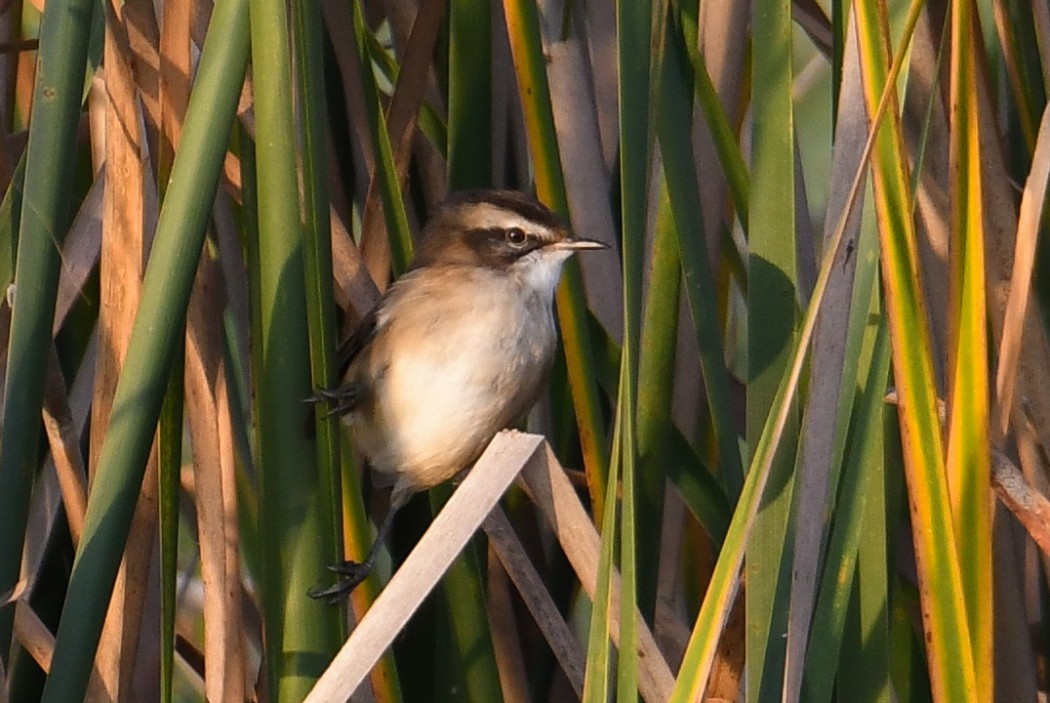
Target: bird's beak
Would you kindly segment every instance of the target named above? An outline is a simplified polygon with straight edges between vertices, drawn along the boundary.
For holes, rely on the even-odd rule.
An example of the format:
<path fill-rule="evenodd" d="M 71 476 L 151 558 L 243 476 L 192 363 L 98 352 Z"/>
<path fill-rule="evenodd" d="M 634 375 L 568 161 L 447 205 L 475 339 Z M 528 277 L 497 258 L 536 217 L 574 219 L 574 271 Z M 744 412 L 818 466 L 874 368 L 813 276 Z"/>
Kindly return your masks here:
<path fill-rule="evenodd" d="M 564 240 L 550 245 L 550 249 L 561 250 L 596 250 L 609 248 L 606 244 L 595 240 L 580 238 L 568 238 Z"/>

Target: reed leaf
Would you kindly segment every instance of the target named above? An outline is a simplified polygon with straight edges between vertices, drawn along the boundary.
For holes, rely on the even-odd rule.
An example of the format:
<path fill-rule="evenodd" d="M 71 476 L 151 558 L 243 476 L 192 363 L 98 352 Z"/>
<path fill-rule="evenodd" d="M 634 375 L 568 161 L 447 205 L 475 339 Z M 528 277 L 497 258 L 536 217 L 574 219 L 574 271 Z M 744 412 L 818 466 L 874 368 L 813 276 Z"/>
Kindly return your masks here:
<path fill-rule="evenodd" d="M 949 304 L 948 415 L 946 466 L 949 494 L 971 640 L 973 669 L 978 687 L 973 693 L 979 701 L 994 697 L 993 658 L 992 507 L 989 427 L 990 415 L 985 260 L 984 253 L 985 241 L 978 97 L 974 85 L 979 79 L 975 20 L 970 2 L 954 3 L 951 11 L 950 126 L 949 183 L 952 208 L 949 270 L 950 284 Z"/>
<path fill-rule="evenodd" d="M 57 632 L 51 672 L 43 693 L 44 702 L 78 700 L 83 696 L 113 582 L 119 564 L 165 392 L 205 234 L 208 216 L 214 197 L 247 60 L 247 3 L 236 0 L 217 6 L 202 55 L 181 142 L 157 228 L 145 277 L 140 304 L 117 390 L 85 518 L 84 533 L 71 574 L 63 617 Z"/>
<path fill-rule="evenodd" d="M 931 685 L 938 700 L 970 701 L 977 691 L 973 667 L 958 664 L 972 661 L 972 646 L 947 487 L 925 305 L 917 276 L 917 243 L 911 209 L 900 120 L 892 93 L 885 120 L 879 126 L 872 158 L 876 209 L 880 232 L 882 266 L 893 353 L 894 376 L 901 402 L 899 413 L 915 545 L 927 638 Z M 865 81 L 865 99 L 870 112 L 876 113 L 882 94 L 890 80 L 886 6 L 881 2 L 856 7 L 862 73 Z"/>
<path fill-rule="evenodd" d="M 747 436 L 750 447 L 757 445 L 785 373 L 797 332 L 797 272 L 795 232 L 795 141 L 792 98 L 792 47 L 791 2 L 754 3 L 754 31 L 764 38 L 764 50 L 755 54 L 752 72 L 752 175 L 749 205 Z M 774 489 L 764 496 L 755 517 L 753 536 L 747 548 L 746 576 L 747 584 L 747 697 L 754 700 L 766 698 L 780 690 L 785 653 L 781 633 L 786 629 L 788 596 L 785 566 L 789 558 L 785 553 L 792 498 L 795 442 L 789 440 L 773 455 L 769 480 Z M 788 412 L 785 436 L 798 437 L 798 410 L 794 407 Z"/>
<path fill-rule="evenodd" d="M 556 212 L 568 218 L 568 203 L 553 116 L 537 8 L 531 0 L 504 0 L 504 12 L 538 197 Z M 594 515 L 604 515 L 603 503 L 608 466 L 607 431 L 603 425 L 601 405 L 593 359 L 593 343 L 589 333 L 582 277 L 578 262 L 571 260 L 565 264 L 561 283 L 556 294 L 556 304 L 582 454 Z"/>
<path fill-rule="evenodd" d="M 683 271 L 685 290 L 688 299 L 707 395 L 707 403 L 717 444 L 721 479 L 727 495 L 736 498 L 744 479 L 736 428 L 733 423 L 730 384 L 723 352 L 723 335 L 714 304 L 717 299 L 716 286 L 704 242 L 705 236 L 696 171 L 690 155 L 675 146 L 689 130 L 688 117 L 692 110 L 691 83 L 686 63 L 682 59 L 676 25 L 671 22 L 669 40 L 661 74 L 660 110 L 657 119 L 657 131 Z"/>
<path fill-rule="evenodd" d="M 306 596 L 334 555 L 338 528 L 332 525 L 331 500 L 320 483 L 316 445 L 303 434 L 303 399 L 312 395 L 305 296 L 304 253 L 296 162 L 297 130 L 292 99 L 292 55 L 284 2 L 267 0 L 251 0 L 252 58 L 256 120 L 257 183 L 259 210 L 258 247 L 258 348 L 253 349 L 260 508 L 266 519 L 261 522 L 263 581 L 262 603 L 266 630 L 267 670 L 271 690 L 277 699 L 298 699 L 305 696 L 340 643 L 340 626 L 327 604 Z M 311 203 L 311 217 L 316 217 L 316 204 Z"/>
<path fill-rule="evenodd" d="M 0 439 L 0 590 L 12 589 L 19 577 L 30 494 L 37 461 L 42 401 L 60 266 L 60 248 L 71 219 L 69 204 L 72 194 L 72 181 L 66 176 L 74 154 L 94 4 L 87 0 L 62 0 L 52 4 L 41 20 L 36 84 L 34 92 L 35 115 L 29 132 L 14 276 L 15 284 L 3 403 L 4 430 Z M 0 612 L 0 660 L 8 662 L 14 607 L 1 607 Z"/>

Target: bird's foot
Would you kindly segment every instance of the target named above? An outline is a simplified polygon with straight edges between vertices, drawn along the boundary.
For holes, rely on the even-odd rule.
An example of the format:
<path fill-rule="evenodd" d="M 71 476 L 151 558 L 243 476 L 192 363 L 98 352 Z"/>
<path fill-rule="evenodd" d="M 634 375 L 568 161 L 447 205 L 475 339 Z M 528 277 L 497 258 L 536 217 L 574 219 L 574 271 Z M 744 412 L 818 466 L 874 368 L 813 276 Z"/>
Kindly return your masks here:
<path fill-rule="evenodd" d="M 329 410 L 323 417 L 329 417 L 333 415 L 344 415 L 353 409 L 360 397 L 360 388 L 354 384 L 345 384 L 334 389 L 318 389 L 315 394 L 304 399 L 303 403 L 314 404 L 324 404 L 329 406 Z"/>
<path fill-rule="evenodd" d="M 338 389 L 333 390 L 327 389 L 317 389 L 315 394 L 303 399 L 303 402 L 309 404 L 316 404 L 323 403 L 328 404 L 339 401 Z"/>
<path fill-rule="evenodd" d="M 314 588 L 309 590 L 308 594 L 311 598 L 320 599 L 331 605 L 337 604 L 347 597 L 361 583 L 366 579 L 373 567 L 369 564 L 350 561 L 345 561 L 329 565 L 328 570 L 339 575 L 340 579 L 333 585 L 327 588 Z"/>

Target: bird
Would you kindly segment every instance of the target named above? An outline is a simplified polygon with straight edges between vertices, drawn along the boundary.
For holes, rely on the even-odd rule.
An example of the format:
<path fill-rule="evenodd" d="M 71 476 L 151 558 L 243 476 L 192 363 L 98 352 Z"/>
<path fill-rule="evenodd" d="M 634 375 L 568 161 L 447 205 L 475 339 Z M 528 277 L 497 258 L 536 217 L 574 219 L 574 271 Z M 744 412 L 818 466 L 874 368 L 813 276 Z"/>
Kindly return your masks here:
<path fill-rule="evenodd" d="M 395 281 L 342 347 L 341 364 L 345 371 L 337 388 L 320 391 L 309 400 L 328 404 L 330 414 L 342 416 L 378 487 L 392 486 L 390 506 L 363 561 L 346 561 L 328 566 L 340 579 L 328 588 L 312 588 L 308 595 L 336 604 L 368 576 L 398 512 L 414 494 L 447 481 L 473 464 L 496 434 L 523 417 L 537 401 L 555 358 L 557 335 L 552 306 L 564 263 L 577 251 L 607 249 L 600 241 L 575 237 L 561 219 L 546 206 L 523 192 L 508 190 L 481 190 L 456 193 L 439 205 L 422 230 L 418 251 L 408 271 Z"/>

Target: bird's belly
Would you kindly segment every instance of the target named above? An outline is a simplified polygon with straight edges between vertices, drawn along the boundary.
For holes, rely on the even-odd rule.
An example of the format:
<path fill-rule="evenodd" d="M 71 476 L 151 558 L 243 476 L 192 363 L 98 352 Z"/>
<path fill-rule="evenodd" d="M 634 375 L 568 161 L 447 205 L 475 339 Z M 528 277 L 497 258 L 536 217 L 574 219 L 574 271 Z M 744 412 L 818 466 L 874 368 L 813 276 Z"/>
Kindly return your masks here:
<path fill-rule="evenodd" d="M 376 388 L 369 410 L 352 419 L 359 445 L 375 469 L 420 491 L 446 480 L 471 464 L 497 432 L 511 422 L 524 410 L 520 399 L 526 395 L 531 399 L 544 376 L 554 341 L 553 329 L 529 330 L 522 345 L 520 335 L 492 336 L 493 327 L 481 316 L 472 324 L 466 325 L 439 340 L 432 339 L 411 349 L 401 349 L 394 357 Z"/>

